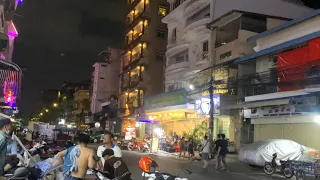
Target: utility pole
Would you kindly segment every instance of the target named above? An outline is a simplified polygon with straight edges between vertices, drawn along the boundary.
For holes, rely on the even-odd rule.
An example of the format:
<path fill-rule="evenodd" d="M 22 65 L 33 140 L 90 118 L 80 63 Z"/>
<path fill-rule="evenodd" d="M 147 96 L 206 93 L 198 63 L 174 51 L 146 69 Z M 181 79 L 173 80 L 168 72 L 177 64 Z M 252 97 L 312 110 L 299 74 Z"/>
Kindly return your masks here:
<path fill-rule="evenodd" d="M 209 89 L 210 99 L 210 111 L 209 130 L 209 139 L 212 143 L 213 140 L 214 126 L 214 102 L 213 98 L 214 92 L 214 85 L 213 80 L 214 82 L 213 71 L 215 59 L 215 51 L 216 33 L 216 27 L 213 31 L 210 26 L 211 34 L 211 59 L 212 65 L 210 73 L 210 85 Z M 211 19 L 214 20 L 214 14 L 216 7 L 216 0 L 213 0 L 211 5 L 212 7 L 211 13 L 213 18 Z"/>

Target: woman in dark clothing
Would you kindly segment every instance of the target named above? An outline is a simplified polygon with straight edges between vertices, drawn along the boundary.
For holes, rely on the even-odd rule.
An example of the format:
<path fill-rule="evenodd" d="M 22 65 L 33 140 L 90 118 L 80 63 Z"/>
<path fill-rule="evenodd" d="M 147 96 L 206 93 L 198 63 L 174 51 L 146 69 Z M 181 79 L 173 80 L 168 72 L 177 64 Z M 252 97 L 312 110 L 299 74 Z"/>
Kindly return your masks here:
<path fill-rule="evenodd" d="M 194 148 L 193 150 L 194 146 L 194 143 L 192 138 L 190 138 L 188 144 L 188 148 L 189 160 L 192 161 L 195 155 L 194 152 Z"/>

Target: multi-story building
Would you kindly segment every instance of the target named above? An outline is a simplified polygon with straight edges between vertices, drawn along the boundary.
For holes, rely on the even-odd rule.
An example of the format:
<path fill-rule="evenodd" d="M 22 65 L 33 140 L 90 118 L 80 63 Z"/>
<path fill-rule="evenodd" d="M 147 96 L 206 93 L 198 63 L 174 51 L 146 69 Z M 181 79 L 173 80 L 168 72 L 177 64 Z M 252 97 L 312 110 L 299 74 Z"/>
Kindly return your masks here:
<path fill-rule="evenodd" d="M 74 99 L 74 95 L 77 88 L 79 89 L 88 90 L 89 90 L 91 83 L 91 81 L 86 81 L 78 83 L 73 83 L 65 82 L 60 89 L 59 93 L 58 94 L 59 102 L 58 102 L 60 107 L 62 108 L 62 118 L 64 118 L 66 122 L 68 122 L 70 123 L 72 119 L 72 113 L 74 105 L 73 103 Z"/>
<path fill-rule="evenodd" d="M 103 56 L 101 61 L 97 62 L 93 65 L 94 70 L 92 74 L 91 98 L 91 113 L 93 114 L 101 112 L 102 108 L 101 104 L 110 100 L 111 95 L 118 95 L 119 91 L 119 72 L 121 61 L 120 55 L 122 51 L 118 49 L 109 48 L 109 49 L 100 53 L 100 56 Z"/>
<path fill-rule="evenodd" d="M 0 6 L 0 62 L 2 67 L 0 71 L 1 75 L 1 86 L 4 90 L 0 94 L 1 94 L 0 103 L 1 107 L 1 111 L 11 115 L 11 114 L 17 110 L 16 101 L 20 96 L 21 76 L 22 72 L 20 67 L 12 62 L 12 56 L 14 45 L 14 39 L 19 35 L 14 25 L 13 20 L 17 6 L 22 1 L 18 0 L 5 0 Z"/>
<path fill-rule="evenodd" d="M 214 134 L 220 133 L 224 133 L 231 141 L 235 142 L 237 148 L 240 148 L 240 140 L 239 136 L 240 128 L 236 123 L 240 118 L 238 111 L 222 111 L 217 108 L 232 104 L 236 104 L 237 100 L 236 92 L 237 65 L 232 64 L 236 58 L 243 56 L 252 52 L 252 45 L 246 42 L 247 38 L 290 20 L 312 11 L 313 10 L 302 5 L 288 1 L 280 0 L 261 0 L 258 4 L 253 0 L 167 0 L 170 4 L 170 12 L 162 21 L 168 25 L 168 42 L 166 54 L 167 57 L 165 75 L 165 85 L 167 93 L 148 99 L 148 107 L 152 106 L 157 108 L 147 109 L 147 114 L 154 119 L 160 120 L 167 128 L 168 133 L 173 131 L 177 132 L 181 135 L 189 129 L 194 129 L 196 122 L 200 119 L 205 122 L 209 122 L 210 103 L 208 86 L 212 76 L 215 89 L 214 90 L 214 100 L 215 106 Z M 190 92 L 177 91 L 179 89 L 186 89 Z M 170 101 L 164 98 L 170 96 Z"/>
<path fill-rule="evenodd" d="M 252 136 L 255 141 L 270 139 L 288 139 L 293 140 L 301 144 L 315 149 L 319 148 L 318 126 L 320 114 L 319 109 L 319 97 L 320 57 L 319 53 L 320 35 L 318 24 L 320 20 L 320 11 L 318 10 L 309 14 L 275 27 L 269 30 L 249 38 L 247 42 L 255 44 L 254 48 L 255 52 L 235 60 L 239 65 L 239 91 L 238 96 L 242 103 L 232 108 L 243 108 L 244 117 L 243 121 L 251 124 L 253 132 Z"/>
<path fill-rule="evenodd" d="M 164 78 L 164 69 L 165 55 L 167 40 L 167 28 L 160 20 L 167 15 L 169 11 L 168 3 L 164 0 L 128 0 L 127 23 L 127 27 L 125 39 L 125 45 L 122 60 L 120 79 L 120 96 L 119 101 L 120 111 L 120 115 L 123 119 L 130 118 L 134 118 L 139 114 L 136 110 L 143 106 L 144 97 L 156 94 L 163 92 L 164 88 L 163 82 Z"/>
<path fill-rule="evenodd" d="M 89 89 L 84 87 L 77 87 L 73 95 L 73 106 L 71 122 L 76 124 L 76 125 L 80 126 L 85 124 L 85 118 L 87 117 L 90 110 L 89 91 Z"/>
<path fill-rule="evenodd" d="M 167 58 L 165 76 L 165 84 L 167 92 L 177 89 L 185 88 L 189 88 L 188 80 L 194 74 L 212 65 L 212 61 L 218 64 L 243 55 L 243 52 L 235 52 L 231 55 L 229 51 L 224 51 L 227 46 L 231 48 L 239 45 L 238 50 L 244 47 L 240 41 L 232 42 L 236 39 L 238 39 L 238 32 L 244 32 L 230 26 L 237 26 L 237 22 L 229 23 L 239 17 L 241 13 L 232 13 L 232 11 L 240 11 L 256 13 L 276 17 L 281 17 L 284 19 L 294 19 L 313 10 L 300 4 L 282 0 L 275 0 L 271 3 L 267 0 L 263 0 L 257 4 L 254 0 L 245 0 L 241 1 L 233 0 L 168 0 L 170 4 L 170 12 L 162 21 L 168 25 L 168 42 L 166 54 Z M 220 28 L 216 35 L 218 39 L 212 39 L 211 31 L 205 27 L 211 20 L 220 23 L 210 23 L 214 26 L 228 28 L 226 29 Z M 264 30 L 268 27 L 274 26 L 283 22 L 280 18 L 273 20 L 269 20 L 264 29 L 260 29 L 258 33 Z M 253 20 L 252 17 L 249 23 L 264 23 L 258 19 Z M 251 34 L 243 35 L 243 38 L 249 37 L 255 33 Z M 211 50 L 216 51 L 213 58 Z M 228 44 L 230 41 L 233 44 Z"/>

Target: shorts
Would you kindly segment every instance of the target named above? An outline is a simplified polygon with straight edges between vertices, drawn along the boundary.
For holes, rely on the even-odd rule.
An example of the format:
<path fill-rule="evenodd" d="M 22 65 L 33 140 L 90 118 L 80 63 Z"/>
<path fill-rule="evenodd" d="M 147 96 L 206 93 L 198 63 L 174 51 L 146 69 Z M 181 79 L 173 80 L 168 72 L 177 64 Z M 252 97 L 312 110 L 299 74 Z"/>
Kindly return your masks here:
<path fill-rule="evenodd" d="M 209 158 L 209 153 L 201 153 L 201 156 L 202 160 L 208 160 Z"/>

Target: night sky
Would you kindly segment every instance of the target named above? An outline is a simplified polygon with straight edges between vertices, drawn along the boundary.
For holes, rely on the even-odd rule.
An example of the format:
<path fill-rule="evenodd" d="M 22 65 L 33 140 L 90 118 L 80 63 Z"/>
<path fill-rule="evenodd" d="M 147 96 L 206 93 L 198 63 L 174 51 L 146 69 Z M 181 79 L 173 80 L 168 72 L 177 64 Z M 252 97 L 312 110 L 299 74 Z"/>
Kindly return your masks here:
<path fill-rule="evenodd" d="M 20 36 L 16 39 L 13 61 L 25 69 L 22 85 L 22 97 L 19 106 L 22 111 L 29 115 L 39 112 L 41 90 L 50 89 L 56 89 L 60 88 L 64 81 L 71 82 L 77 82 L 91 79 L 92 66 L 97 59 L 97 55 L 107 46 L 120 47 L 123 41 L 123 35 L 125 15 L 126 0 L 24 0 L 22 5 L 18 7 L 15 19 L 15 23 Z M 320 2 L 315 0 L 303 0 L 307 5 L 316 8 L 320 8 Z"/>
<path fill-rule="evenodd" d="M 23 77 L 22 86 L 22 97 L 19 104 L 22 111 L 28 114 L 38 112 L 40 104 L 40 91 L 46 89 L 59 89 L 64 81 L 71 82 L 77 82 L 91 79 L 92 66 L 97 59 L 98 53 L 108 46 L 119 47 L 123 41 L 123 35 L 122 34 L 124 27 L 123 21 L 125 20 L 125 6 L 126 0 L 24 0 L 22 5 L 18 7 L 15 19 L 15 23 L 20 36 L 16 39 L 13 61 L 26 70 Z"/>

